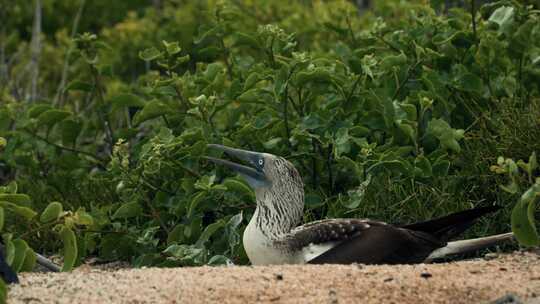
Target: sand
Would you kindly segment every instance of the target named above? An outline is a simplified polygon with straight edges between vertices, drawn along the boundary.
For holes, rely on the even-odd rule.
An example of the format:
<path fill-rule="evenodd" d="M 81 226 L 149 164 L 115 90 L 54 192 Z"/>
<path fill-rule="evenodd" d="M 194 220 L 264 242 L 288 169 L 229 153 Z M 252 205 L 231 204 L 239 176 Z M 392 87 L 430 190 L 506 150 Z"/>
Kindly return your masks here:
<path fill-rule="evenodd" d="M 21 284 L 9 288 L 8 303 L 366 303 L 489 303 L 509 293 L 514 294 L 526 303 L 540 303 L 540 254 L 531 252 L 517 252 L 512 254 L 500 255 L 492 259 L 477 259 L 450 263 L 389 266 L 343 265 L 308 265 L 207 267 L 120 269 L 103 270 L 88 266 L 82 266 L 70 273 L 21 273 Z"/>

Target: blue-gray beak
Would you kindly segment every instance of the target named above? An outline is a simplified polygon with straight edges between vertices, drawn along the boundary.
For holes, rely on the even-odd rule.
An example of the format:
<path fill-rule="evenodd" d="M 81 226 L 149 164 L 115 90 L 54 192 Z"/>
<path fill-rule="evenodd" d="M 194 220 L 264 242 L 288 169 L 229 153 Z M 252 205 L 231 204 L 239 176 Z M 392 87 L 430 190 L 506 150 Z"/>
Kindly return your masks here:
<path fill-rule="evenodd" d="M 214 144 L 210 144 L 206 147 L 223 151 L 230 156 L 237 158 L 250 164 L 253 168 L 226 160 L 210 157 L 204 157 L 217 164 L 223 165 L 228 168 L 238 173 L 245 178 L 249 185 L 253 188 L 266 187 L 270 182 L 259 165 L 259 160 L 264 159 L 264 155 L 262 153 L 227 147 L 222 145 Z"/>

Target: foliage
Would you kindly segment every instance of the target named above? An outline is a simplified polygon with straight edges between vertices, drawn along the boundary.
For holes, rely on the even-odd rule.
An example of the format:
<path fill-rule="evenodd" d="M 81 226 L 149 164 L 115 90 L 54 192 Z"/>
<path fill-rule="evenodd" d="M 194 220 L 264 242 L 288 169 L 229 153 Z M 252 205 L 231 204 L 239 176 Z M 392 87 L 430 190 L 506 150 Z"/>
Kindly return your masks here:
<path fill-rule="evenodd" d="M 510 180 L 509 184 L 500 186 L 503 190 L 512 194 L 516 194 L 520 192 L 520 184 L 526 188 L 528 187 L 521 195 L 513 210 L 511 219 L 512 225 L 512 229 L 520 243 L 527 246 L 536 246 L 540 245 L 540 239 L 535 224 L 535 217 L 536 203 L 540 194 L 540 176 L 536 176 L 535 173 L 538 168 L 536 153 L 532 152 L 528 162 L 520 160 L 516 163 L 514 160 L 501 157 L 497 158 L 497 165 L 492 165 L 491 170 L 499 174 L 506 174 Z"/>
<path fill-rule="evenodd" d="M 56 251 L 63 246 L 64 270 L 69 270 L 91 254 L 106 260 L 130 260 L 135 266 L 154 265 L 164 266 L 239 263 L 247 262 L 239 237 L 254 209 L 254 193 L 242 180 L 204 161 L 207 143 L 218 143 L 281 155 L 291 160 L 303 175 L 306 186 L 306 220 L 324 217 L 370 217 L 391 221 L 407 221 L 459 210 L 489 199 L 506 205 L 507 195 L 493 187 L 499 178 L 487 170 L 502 150 L 518 157 L 538 150 L 538 133 L 527 131 L 528 140 L 514 144 L 518 131 L 539 129 L 540 73 L 540 26 L 538 10 L 506 0 L 484 5 L 478 12 L 452 8 L 447 14 L 437 14 L 430 6 L 387 0 L 360 18 L 351 4 L 343 1 L 277 2 L 262 1 L 163 1 L 163 8 L 140 7 L 113 25 L 82 27 L 96 30 L 69 37 L 65 28 L 47 31 L 43 41 L 38 96 L 32 96 L 20 81 L 30 77 L 25 67 L 32 59 L 18 60 L 2 71 L 0 89 L 0 136 L 1 156 L 0 179 L 5 182 L 0 195 L 8 249 L 28 251 L 28 260 L 17 258 L 17 270 L 29 269 L 34 249 Z M 519 232 L 534 226 L 535 206 L 527 195 L 514 210 L 513 227 L 523 244 L 532 244 L 530 232 Z M 28 37 L 14 35 L 3 43 L 10 59 L 31 51 Z M 491 233 L 508 229 L 508 224 L 495 224 L 488 228 Z M 67 83 L 57 84 L 66 70 Z M 527 222 L 522 218 L 527 205 Z"/>

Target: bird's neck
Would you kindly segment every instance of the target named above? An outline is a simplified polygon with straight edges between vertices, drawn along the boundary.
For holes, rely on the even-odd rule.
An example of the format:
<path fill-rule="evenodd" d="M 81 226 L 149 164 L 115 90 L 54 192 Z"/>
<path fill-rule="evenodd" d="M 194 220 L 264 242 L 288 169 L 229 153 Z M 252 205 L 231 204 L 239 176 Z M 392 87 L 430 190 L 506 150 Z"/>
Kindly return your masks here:
<path fill-rule="evenodd" d="M 276 192 L 269 190 L 256 193 L 257 205 L 256 209 L 250 224 L 254 228 L 270 239 L 278 239 L 282 236 L 288 233 L 294 228 L 300 224 L 303 216 L 304 199 L 302 191 L 282 191 Z"/>

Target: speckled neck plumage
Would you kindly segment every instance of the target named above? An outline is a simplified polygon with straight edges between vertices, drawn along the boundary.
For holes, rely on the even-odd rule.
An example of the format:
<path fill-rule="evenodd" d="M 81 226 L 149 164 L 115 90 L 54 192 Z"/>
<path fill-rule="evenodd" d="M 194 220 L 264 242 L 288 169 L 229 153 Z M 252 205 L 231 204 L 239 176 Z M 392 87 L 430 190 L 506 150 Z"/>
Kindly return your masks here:
<path fill-rule="evenodd" d="M 304 202 L 304 193 L 302 180 L 299 174 L 292 164 L 280 157 L 275 159 L 268 173 L 273 176 L 271 187 L 259 189 L 256 192 L 257 209 L 254 215 L 256 228 L 264 235 L 272 240 L 278 239 L 296 227 L 302 221 Z"/>

